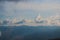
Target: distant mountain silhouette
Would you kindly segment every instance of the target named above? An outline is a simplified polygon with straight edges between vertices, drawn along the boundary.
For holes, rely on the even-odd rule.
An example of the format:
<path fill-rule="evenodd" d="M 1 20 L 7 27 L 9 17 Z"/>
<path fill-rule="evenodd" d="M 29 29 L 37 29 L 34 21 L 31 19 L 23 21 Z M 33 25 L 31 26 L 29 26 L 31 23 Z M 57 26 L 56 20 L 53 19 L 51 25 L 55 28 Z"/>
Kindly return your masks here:
<path fill-rule="evenodd" d="M 0 28 L 2 29 L 0 29 L 2 33 L 2 38 L 1 36 L 2 40 L 60 40 L 59 38 L 60 36 L 60 27 L 59 30 L 57 26 L 57 28 L 53 27 L 40 26 L 35 27 L 33 26 L 26 26 L 22 25 L 24 26 L 19 26 L 11 27 L 1 26 Z M 57 39 L 52 39 L 55 38 Z M 57 29 L 58 29 L 58 30 L 57 31 Z"/>

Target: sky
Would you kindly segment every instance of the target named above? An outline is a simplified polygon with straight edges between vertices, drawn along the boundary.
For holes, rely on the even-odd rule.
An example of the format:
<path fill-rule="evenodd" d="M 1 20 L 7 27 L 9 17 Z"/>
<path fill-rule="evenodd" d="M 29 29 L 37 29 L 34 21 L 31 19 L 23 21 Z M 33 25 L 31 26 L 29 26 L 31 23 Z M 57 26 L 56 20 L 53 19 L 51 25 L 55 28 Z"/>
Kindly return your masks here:
<path fill-rule="evenodd" d="M 12 19 L 17 18 L 18 20 L 25 19 L 23 18 L 28 19 L 35 19 L 36 16 L 40 14 L 41 16 L 46 17 L 52 16 L 58 14 L 60 14 L 60 0 L 17 0 L 19 1 L 15 0 L 10 0 L 12 1 L 6 0 L 0 0 L 0 18 L 1 20 L 8 19 Z"/>

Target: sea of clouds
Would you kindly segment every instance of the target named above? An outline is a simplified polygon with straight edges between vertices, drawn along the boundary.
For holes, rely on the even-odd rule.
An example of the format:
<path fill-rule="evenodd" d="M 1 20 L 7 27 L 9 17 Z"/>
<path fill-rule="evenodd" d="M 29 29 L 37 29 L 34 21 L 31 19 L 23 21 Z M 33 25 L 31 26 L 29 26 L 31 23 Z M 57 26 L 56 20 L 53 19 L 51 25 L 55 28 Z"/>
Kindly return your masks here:
<path fill-rule="evenodd" d="M 50 25 L 51 27 L 51 25 L 56 26 L 60 26 L 60 16 L 59 15 L 53 16 L 46 18 L 41 18 L 39 21 L 37 17 L 37 21 L 35 18 L 34 20 L 26 19 L 19 20 L 15 18 L 16 19 L 11 20 L 11 19 L 0 20 L 0 25 L 2 26 L 6 25 L 11 26 L 16 26 L 25 25 L 36 26 L 40 26 L 38 25 L 42 26 L 46 26 Z"/>

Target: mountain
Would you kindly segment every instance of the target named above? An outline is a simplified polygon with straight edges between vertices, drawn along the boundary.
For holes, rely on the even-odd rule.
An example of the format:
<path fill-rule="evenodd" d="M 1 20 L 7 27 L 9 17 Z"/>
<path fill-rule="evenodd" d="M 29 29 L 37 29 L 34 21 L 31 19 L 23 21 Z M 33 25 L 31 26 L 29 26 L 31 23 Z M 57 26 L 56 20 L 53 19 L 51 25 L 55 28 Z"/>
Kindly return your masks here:
<path fill-rule="evenodd" d="M 0 27 L 2 29 L 0 29 L 2 33 L 2 40 L 46 40 L 51 39 L 60 38 L 60 27 L 58 26 L 51 26 L 53 27 L 49 26 L 35 26 L 37 27 L 33 26 L 28 26 L 22 25 L 24 26 L 20 26 L 10 27 L 6 27 L 4 26 Z"/>

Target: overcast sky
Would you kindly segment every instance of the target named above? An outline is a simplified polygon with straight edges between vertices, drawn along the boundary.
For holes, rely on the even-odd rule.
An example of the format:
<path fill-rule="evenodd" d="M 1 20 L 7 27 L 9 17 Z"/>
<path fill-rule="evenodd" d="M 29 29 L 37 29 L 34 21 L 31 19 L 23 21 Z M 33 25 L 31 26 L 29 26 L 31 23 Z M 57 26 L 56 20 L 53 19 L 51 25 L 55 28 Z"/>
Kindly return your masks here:
<path fill-rule="evenodd" d="M 44 17 L 47 17 L 52 16 L 58 14 L 60 14 L 59 10 L 60 12 L 60 0 L 22 0 L 24 1 L 20 0 L 19 1 L 15 0 L 16 1 L 12 0 L 14 1 L 0 1 L 0 19 L 9 19 L 7 18 L 12 19 L 16 18 L 19 19 L 23 19 L 24 18 L 29 19 L 33 19 L 39 14 Z"/>

